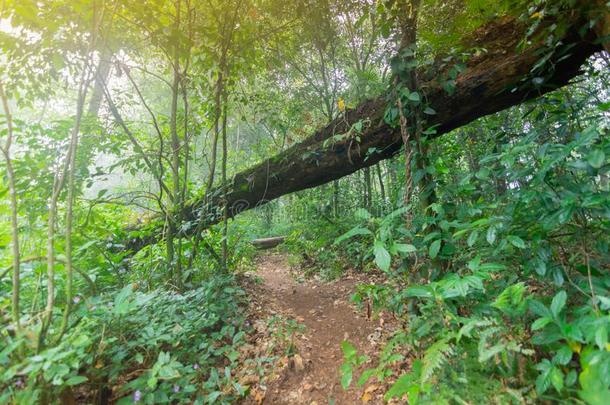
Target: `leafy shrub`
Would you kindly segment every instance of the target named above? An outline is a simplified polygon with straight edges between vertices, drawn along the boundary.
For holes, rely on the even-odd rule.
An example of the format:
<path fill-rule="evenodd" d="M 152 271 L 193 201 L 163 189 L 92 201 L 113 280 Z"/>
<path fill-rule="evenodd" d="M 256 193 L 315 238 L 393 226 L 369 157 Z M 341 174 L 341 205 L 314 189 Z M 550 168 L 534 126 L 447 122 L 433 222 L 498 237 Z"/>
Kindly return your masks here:
<path fill-rule="evenodd" d="M 361 286 L 353 297 L 358 302 L 369 301 L 375 310 L 390 309 L 406 326 L 387 345 L 384 351 L 398 356 L 382 355 L 378 365 L 364 371 L 358 382 L 361 386 L 372 377 L 384 382 L 391 374 L 390 364 L 402 361 L 400 348 L 409 348 L 414 358 L 408 372 L 403 372 L 386 394 L 386 399 L 408 396 L 409 403 L 472 400 L 487 402 L 493 397 L 509 401 L 583 401 L 590 404 L 603 404 L 610 395 L 610 348 L 608 338 L 610 315 L 610 279 L 607 270 L 610 259 L 610 192 L 608 184 L 610 145 L 606 115 L 609 105 L 597 102 L 569 105 L 560 94 L 552 94 L 528 111 L 530 118 L 526 121 L 517 109 L 504 113 L 504 119 L 515 119 L 521 134 L 501 134 L 492 117 L 482 121 L 494 129 L 472 141 L 468 127 L 456 132 L 436 151 L 434 164 L 428 168 L 437 181 L 438 199 L 412 220 L 412 227 L 407 231 L 402 218 L 360 216 L 361 223 L 336 240 L 339 245 L 367 243 L 367 256 L 393 279 L 384 286 Z M 580 108 L 582 120 L 577 127 L 569 119 L 568 108 Z M 457 147 L 463 134 L 469 134 L 470 152 Z M 353 353 L 345 357 L 345 371 L 357 356 Z"/>
<path fill-rule="evenodd" d="M 124 398 L 118 403 L 132 403 L 135 397 L 144 403 L 190 403 L 195 399 L 201 403 L 225 402 L 244 394 L 244 389 L 232 379 L 231 371 L 240 354 L 236 349 L 243 339 L 239 306 L 243 293 L 229 276 L 215 276 L 200 287 L 181 294 L 174 291 L 160 289 L 141 293 L 137 284 L 129 284 L 113 296 L 94 297 L 78 303 L 75 313 L 76 323 L 57 345 L 18 361 L 16 350 L 19 343 L 4 333 L 5 342 L 0 359 L 0 370 L 2 389 L 1 402 L 31 403 L 46 397 L 45 402 L 51 402 L 62 395 L 72 395 L 73 389 L 82 385 L 87 393 L 94 391 L 99 387 L 118 388 L 118 394 Z"/>

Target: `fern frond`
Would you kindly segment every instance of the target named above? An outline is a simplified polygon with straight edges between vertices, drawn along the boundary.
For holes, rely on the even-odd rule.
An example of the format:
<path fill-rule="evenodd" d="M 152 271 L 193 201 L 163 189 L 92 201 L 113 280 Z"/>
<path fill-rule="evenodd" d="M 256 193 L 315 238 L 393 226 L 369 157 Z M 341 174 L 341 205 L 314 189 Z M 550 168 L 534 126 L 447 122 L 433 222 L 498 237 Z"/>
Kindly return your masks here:
<path fill-rule="evenodd" d="M 474 318 L 464 318 L 462 321 L 463 325 L 458 332 L 456 336 L 456 341 L 458 344 L 463 336 L 471 337 L 471 333 L 476 327 L 478 331 L 485 327 L 492 325 L 494 323 L 490 320 L 485 318 L 484 319 Z"/>
<path fill-rule="evenodd" d="M 522 281 L 506 288 L 499 295 L 491 306 L 496 308 L 507 314 L 519 313 L 524 309 L 525 303 L 524 299 L 526 290 L 525 284 Z"/>
<path fill-rule="evenodd" d="M 453 353 L 453 348 L 449 343 L 447 337 L 436 342 L 427 349 L 424 355 L 422 363 L 421 382 L 422 387 L 434 375 L 435 371 L 441 367 Z"/>

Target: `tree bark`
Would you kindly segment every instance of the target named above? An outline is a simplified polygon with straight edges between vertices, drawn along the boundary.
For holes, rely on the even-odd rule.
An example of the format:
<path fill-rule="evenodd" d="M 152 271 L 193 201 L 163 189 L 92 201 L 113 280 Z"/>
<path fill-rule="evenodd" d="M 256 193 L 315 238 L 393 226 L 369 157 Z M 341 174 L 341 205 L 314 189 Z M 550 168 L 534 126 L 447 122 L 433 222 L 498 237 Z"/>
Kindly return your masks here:
<path fill-rule="evenodd" d="M 104 86 L 109 76 L 112 66 L 110 60 L 112 56 L 106 47 L 102 52 L 97 68 L 97 74 L 95 80 L 91 97 L 89 101 L 87 112 L 89 116 L 97 117 L 103 101 L 104 99 Z"/>
<path fill-rule="evenodd" d="M 339 209 L 339 196 L 340 198 L 339 181 L 334 179 L 333 184 L 333 215 L 335 218 L 338 217 Z"/>
<path fill-rule="evenodd" d="M 236 175 L 225 184 L 209 190 L 205 198 L 192 201 L 185 207 L 181 217 L 192 226 L 183 228 L 187 234 L 194 231 L 198 223 L 208 226 L 223 220 L 222 207 L 225 191 L 229 208 L 228 216 L 232 217 L 245 210 L 257 207 L 283 195 L 328 183 L 393 156 L 400 150 L 402 143 L 399 129 L 389 125 L 383 120 L 388 98 L 384 95 L 364 102 L 354 109 L 346 110 L 345 114 L 300 143 Z M 539 60 L 542 44 L 534 44 L 521 52 L 516 49 L 526 28 L 513 19 L 506 17 L 492 22 L 478 29 L 466 43 L 467 48 L 483 48 L 488 51 L 471 57 L 466 63 L 466 70 L 457 78 L 454 91 L 449 95 L 441 84 L 449 68 L 438 64 L 418 72 L 421 88 L 426 90 L 427 102 L 437 113 L 426 120 L 429 126 L 435 126 L 437 137 L 481 117 L 524 102 L 565 85 L 580 72 L 580 67 L 588 57 L 602 48 L 593 43 L 593 34 L 581 39 L 574 28 L 562 42 L 574 45 L 570 55 L 559 60 L 551 60 L 555 68 L 543 87 L 533 87 L 529 72 Z M 160 235 L 161 223 L 153 220 L 143 229 L 146 235 L 126 240 L 126 248 L 136 251 L 147 244 L 157 241 Z M 359 142 L 348 135 L 334 142 L 330 139 L 337 134 L 348 134 L 352 125 L 360 120 L 365 124 Z M 574 21 L 575 28 L 581 26 L 582 20 Z M 372 149 L 376 152 L 367 155 L 367 151 Z"/>
<path fill-rule="evenodd" d="M 228 156 L 227 137 L 227 94 L 225 90 L 223 97 L 223 104 L 222 127 L 222 151 L 223 153 L 222 157 L 221 172 L 222 184 L 226 183 L 227 177 L 227 160 Z M 228 264 L 228 223 L 229 215 L 228 217 L 227 190 L 225 187 L 223 198 L 223 217 L 222 240 L 221 244 L 222 250 L 222 270 L 226 272 L 228 269 L 227 262 Z"/>
<path fill-rule="evenodd" d="M 280 237 L 275 237 L 256 239 L 251 242 L 253 246 L 254 246 L 259 249 L 267 249 L 275 247 L 284 242 L 285 238 L 285 236 L 278 236 Z"/>
<path fill-rule="evenodd" d="M 405 183 L 403 201 L 405 207 L 409 206 L 413 189 L 413 168 L 412 161 L 414 156 L 419 170 L 425 171 L 424 163 L 425 155 L 421 139 L 422 129 L 421 109 L 419 105 L 410 105 L 409 100 L 405 100 L 407 104 L 403 105 L 402 101 L 403 97 L 400 93 L 403 86 L 410 92 L 418 92 L 421 98 L 422 89 L 420 89 L 417 69 L 413 67 L 401 72 L 396 72 L 394 77 L 396 105 L 398 110 L 401 138 L 404 146 L 405 168 Z M 398 3 L 401 10 L 401 17 L 402 32 L 399 49 L 399 54 L 406 50 L 411 50 L 405 58 L 407 64 L 417 65 L 417 28 L 420 0 L 404 0 Z M 410 210 L 405 213 L 406 228 L 410 227 L 414 211 Z M 425 183 L 426 175 L 422 179 Z"/>
<path fill-rule="evenodd" d="M 364 194 L 364 207 L 369 211 L 371 210 L 372 202 L 372 189 L 370 168 L 366 167 L 363 169 L 364 177 Z"/>
<path fill-rule="evenodd" d="M 376 166 L 376 171 L 380 189 L 380 194 L 382 205 L 382 210 L 385 206 L 386 199 L 385 190 L 385 186 L 383 180 L 382 170 L 381 165 L 379 162 Z"/>

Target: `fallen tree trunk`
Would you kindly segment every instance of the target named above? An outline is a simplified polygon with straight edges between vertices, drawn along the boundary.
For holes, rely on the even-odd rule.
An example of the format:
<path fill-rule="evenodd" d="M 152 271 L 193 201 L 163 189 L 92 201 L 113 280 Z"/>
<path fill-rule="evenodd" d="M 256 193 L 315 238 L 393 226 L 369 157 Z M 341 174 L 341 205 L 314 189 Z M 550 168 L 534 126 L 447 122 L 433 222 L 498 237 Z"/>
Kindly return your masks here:
<path fill-rule="evenodd" d="M 590 55 L 603 48 L 593 43 L 593 36 L 583 38 L 576 33 L 584 21 L 575 21 L 563 43 L 570 46 L 567 53 L 545 48 L 543 44 L 533 45 L 523 51 L 517 51 L 518 44 L 524 37 L 525 27 L 510 18 L 504 18 L 486 25 L 475 32 L 466 49 L 486 49 L 467 61 L 466 68 L 456 79 L 454 90 L 450 95 L 443 86 L 451 66 L 437 65 L 417 72 L 422 84 L 420 91 L 436 113 L 428 118 L 426 125 L 435 128 L 437 137 L 481 117 L 521 103 L 563 86 L 580 73 L 580 67 Z M 181 228 L 185 235 L 193 233 L 200 222 L 200 230 L 222 220 L 223 197 L 225 188 L 230 217 L 264 204 L 283 195 L 318 186 L 351 174 L 360 169 L 371 166 L 396 154 L 402 145 L 398 128 L 388 125 L 383 118 L 388 104 L 387 97 L 383 96 L 363 102 L 358 108 L 347 110 L 343 115 L 302 142 L 297 144 L 249 169 L 235 175 L 229 183 L 212 189 L 204 198 L 190 202 L 182 213 L 185 223 Z M 129 239 L 127 247 L 133 251 L 161 239 L 162 224 L 153 222 L 145 228 L 140 228 L 137 237 Z M 552 67 L 552 71 L 532 73 L 537 63 L 550 52 L 554 53 L 543 65 Z M 358 126 L 363 128 L 356 134 L 353 129 Z"/>
<path fill-rule="evenodd" d="M 278 236 L 280 237 L 276 237 L 264 238 L 256 239 L 251 242 L 256 248 L 261 249 L 269 249 L 275 247 L 284 242 L 285 238 L 285 236 Z"/>

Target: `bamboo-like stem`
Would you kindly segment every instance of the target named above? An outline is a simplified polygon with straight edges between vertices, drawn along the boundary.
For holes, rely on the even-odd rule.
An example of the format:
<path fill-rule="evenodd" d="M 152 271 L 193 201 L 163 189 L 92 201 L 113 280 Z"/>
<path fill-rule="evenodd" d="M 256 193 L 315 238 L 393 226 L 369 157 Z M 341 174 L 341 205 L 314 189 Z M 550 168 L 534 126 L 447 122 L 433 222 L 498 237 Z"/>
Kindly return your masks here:
<path fill-rule="evenodd" d="M 5 144 L 1 149 L 6 162 L 7 174 L 10 197 L 11 217 L 11 231 L 12 253 L 13 257 L 12 264 L 13 271 L 12 284 L 11 311 L 12 311 L 13 321 L 18 332 L 21 330 L 20 317 L 20 254 L 18 219 L 18 209 L 16 192 L 15 177 L 10 151 L 13 140 L 14 132 L 12 117 L 7 97 L 2 82 L 0 82 L 0 97 L 2 102 L 7 128 L 7 138 Z"/>
<path fill-rule="evenodd" d="M 65 263 L 66 279 L 66 301 L 59 331 L 57 338 L 57 342 L 61 339 L 67 328 L 69 316 L 71 311 L 72 303 L 73 270 L 72 251 L 73 210 L 74 201 L 76 161 L 80 129 L 87 92 L 91 78 L 88 71 L 88 63 L 84 70 L 87 76 L 83 78 L 80 85 L 77 102 L 77 107 L 76 120 L 71 139 L 70 146 L 71 150 L 68 165 L 68 183 L 66 207 L 65 246 L 65 255 L 66 259 Z"/>
<path fill-rule="evenodd" d="M 97 37 L 97 33 L 103 12 L 99 15 L 94 11 L 94 24 L 92 30 L 92 38 L 86 54 L 87 59 L 82 70 L 77 100 L 75 122 L 72 130 L 67 154 L 62 167 L 59 168 L 54 179 L 52 195 L 49 204 L 47 226 L 47 301 L 38 338 L 36 352 L 40 351 L 44 345 L 45 337 L 52 322 L 55 299 L 55 251 L 54 242 L 58 200 L 65 183 L 66 177 L 68 175 L 68 188 L 65 237 L 65 250 L 66 260 L 65 267 L 67 278 L 67 286 L 66 303 L 57 340 L 61 338 L 67 327 L 68 319 L 71 308 L 73 272 L 72 257 L 72 246 L 71 242 L 74 190 L 74 177 L 76 153 L 87 93 L 92 77 L 92 73 L 90 69 L 91 55 Z"/>
<path fill-rule="evenodd" d="M 173 80 L 171 90 L 170 125 L 171 147 L 172 194 L 172 198 L 174 205 L 173 209 L 180 213 L 181 203 L 180 168 L 181 164 L 180 152 L 181 146 L 177 128 L 177 113 L 178 97 L 180 89 L 180 62 L 179 45 L 176 43 L 174 47 L 174 54 L 171 63 L 173 71 Z M 174 250 L 174 238 L 177 233 L 176 223 L 180 223 L 181 218 L 168 217 L 167 247 L 167 259 L 175 274 L 174 281 L 179 291 L 182 287 L 181 254 L 181 243 L 179 238 L 178 242 L 178 249 L 177 256 Z M 177 32 L 180 28 L 181 0 L 177 0 L 175 4 L 176 12 L 175 23 L 174 25 Z"/>
<path fill-rule="evenodd" d="M 227 164 L 227 155 L 228 151 L 227 144 L 227 93 L 224 91 L 223 100 L 223 108 L 222 131 L 222 148 L 223 152 L 221 172 L 222 184 L 226 184 Z M 223 208 L 223 217 L 222 240 L 222 265 L 223 271 L 227 272 L 228 248 L 228 212 L 227 191 L 224 187 L 223 194 L 224 203 Z"/>

